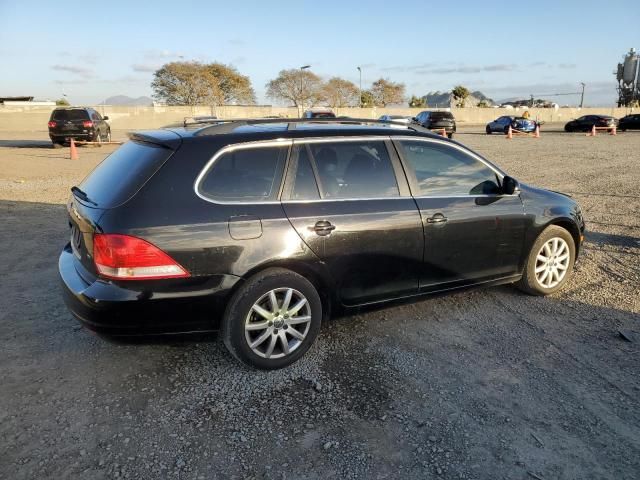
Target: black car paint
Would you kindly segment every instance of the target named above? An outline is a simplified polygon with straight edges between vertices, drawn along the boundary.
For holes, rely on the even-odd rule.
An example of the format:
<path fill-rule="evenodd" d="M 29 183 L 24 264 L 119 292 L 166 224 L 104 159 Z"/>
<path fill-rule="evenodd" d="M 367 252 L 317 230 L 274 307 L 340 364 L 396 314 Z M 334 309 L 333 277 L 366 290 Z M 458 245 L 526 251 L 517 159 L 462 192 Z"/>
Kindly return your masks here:
<path fill-rule="evenodd" d="M 525 257 L 539 233 L 550 223 L 560 223 L 572 231 L 578 249 L 584 225 L 575 201 L 565 196 L 521 184 L 517 194 L 460 198 L 412 198 L 402 168 L 398 180 L 402 197 L 374 200 L 295 202 L 284 198 L 279 202 L 248 204 L 229 204 L 209 202 L 194 193 L 194 180 L 217 151 L 231 144 L 272 140 L 279 138 L 397 136 L 431 139 L 465 147 L 436 135 L 378 127 L 352 128 L 237 129 L 242 133 L 208 134 L 208 129 L 143 132 L 132 136 L 137 141 L 157 141 L 178 150 L 126 203 L 104 210 L 72 196 L 68 205 L 70 224 L 82 231 L 76 256 L 70 244 L 60 254 L 59 269 L 67 306 L 86 326 L 101 333 L 117 335 L 215 330 L 231 295 L 243 281 L 265 268 L 278 265 L 303 274 L 319 288 L 326 310 L 363 305 L 480 284 L 496 284 L 516 281 L 522 273 Z M 148 281 L 107 280 L 98 277 L 92 259 L 92 239 L 95 232 L 127 234 L 143 238 L 169 254 L 192 274 L 189 278 Z M 330 235 L 318 235 L 311 230 L 319 220 L 328 220 L 337 227 Z M 450 218 L 444 225 L 429 224 L 428 218 L 439 212 Z M 388 140 L 391 155 L 399 162 L 399 155 Z"/>
<path fill-rule="evenodd" d="M 640 114 L 631 114 L 626 116 L 619 119 L 618 128 L 623 131 L 628 130 L 640 130 Z"/>
<path fill-rule="evenodd" d="M 587 115 L 570 121 L 566 123 L 564 128 L 566 132 L 573 132 L 578 131 L 587 132 L 591 130 L 594 126 L 598 128 L 612 128 L 617 124 L 617 120 L 612 117 L 604 115 Z"/>

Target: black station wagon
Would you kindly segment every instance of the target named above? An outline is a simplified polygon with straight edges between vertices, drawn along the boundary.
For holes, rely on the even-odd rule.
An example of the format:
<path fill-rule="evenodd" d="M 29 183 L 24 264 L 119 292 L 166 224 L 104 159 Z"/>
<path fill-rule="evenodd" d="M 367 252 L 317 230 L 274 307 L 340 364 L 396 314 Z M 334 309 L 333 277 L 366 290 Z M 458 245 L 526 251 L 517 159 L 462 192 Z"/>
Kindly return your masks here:
<path fill-rule="evenodd" d="M 338 310 L 472 286 L 514 283 L 530 294 L 547 295 L 560 290 L 569 278 L 583 238 L 584 224 L 579 205 L 568 196 L 518 183 L 489 161 L 460 144 L 431 133 L 417 125 L 390 128 L 385 122 L 331 119 L 321 120 L 273 120 L 213 121 L 132 134 L 130 140 L 104 160 L 78 187 L 73 187 L 68 206 L 71 239 L 60 255 L 59 268 L 65 300 L 72 313 L 88 328 L 108 336 L 219 330 L 229 352 L 245 363 L 264 369 L 281 368 L 299 359 L 315 341 L 322 321 Z"/>

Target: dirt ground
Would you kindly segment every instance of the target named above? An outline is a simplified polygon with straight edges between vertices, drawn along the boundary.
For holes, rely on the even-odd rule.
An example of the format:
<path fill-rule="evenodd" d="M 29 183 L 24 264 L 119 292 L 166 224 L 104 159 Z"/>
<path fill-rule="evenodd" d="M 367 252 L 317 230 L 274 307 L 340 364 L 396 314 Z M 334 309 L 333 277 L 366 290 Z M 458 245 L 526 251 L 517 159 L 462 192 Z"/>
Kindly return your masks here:
<path fill-rule="evenodd" d="M 149 479 L 318 479 L 341 478 L 386 479 L 640 479 L 640 170 L 640 132 L 590 137 L 545 129 L 540 139 L 483 135 L 480 127 L 465 129 L 455 138 L 487 156 L 519 180 L 574 195 L 583 206 L 588 228 L 587 241 L 573 278 L 563 292 L 547 298 L 529 297 L 509 286 L 465 292 L 364 311 L 324 323 L 318 342 L 300 362 L 282 371 L 264 372 L 243 368 L 229 356 L 216 338 L 148 340 L 125 344 L 113 344 L 82 330 L 64 308 L 57 282 L 57 255 L 69 236 L 63 205 L 70 189 L 114 147 L 80 148 L 80 161 L 68 160 L 68 149 L 52 150 L 44 132 L 3 132 L 0 140 L 0 478 Z M 637 332 L 630 343 L 618 335 L 620 329 Z"/>

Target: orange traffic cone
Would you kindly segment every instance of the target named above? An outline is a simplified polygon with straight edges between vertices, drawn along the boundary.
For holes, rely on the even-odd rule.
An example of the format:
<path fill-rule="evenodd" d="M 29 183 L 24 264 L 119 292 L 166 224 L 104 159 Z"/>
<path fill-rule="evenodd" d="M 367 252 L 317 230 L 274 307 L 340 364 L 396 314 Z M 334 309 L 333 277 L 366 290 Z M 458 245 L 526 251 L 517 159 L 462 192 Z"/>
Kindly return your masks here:
<path fill-rule="evenodd" d="M 610 135 L 615 135 L 613 136 L 617 135 L 616 127 L 615 124 L 610 132 Z"/>
<path fill-rule="evenodd" d="M 512 139 L 513 137 L 513 133 L 511 125 L 509 125 L 506 139 Z"/>
<path fill-rule="evenodd" d="M 441 132 L 441 136 L 446 137 L 447 137 L 446 129 L 444 128 L 442 128 Z"/>
<path fill-rule="evenodd" d="M 595 123 L 592 127 L 591 131 L 585 136 L 596 136 L 596 128 Z"/>
<path fill-rule="evenodd" d="M 540 138 L 540 130 L 539 125 L 536 125 L 536 127 L 534 137 L 536 138 Z"/>
<path fill-rule="evenodd" d="M 73 138 L 71 138 L 70 143 L 70 159 L 73 160 L 79 160 L 79 157 L 75 143 Z"/>

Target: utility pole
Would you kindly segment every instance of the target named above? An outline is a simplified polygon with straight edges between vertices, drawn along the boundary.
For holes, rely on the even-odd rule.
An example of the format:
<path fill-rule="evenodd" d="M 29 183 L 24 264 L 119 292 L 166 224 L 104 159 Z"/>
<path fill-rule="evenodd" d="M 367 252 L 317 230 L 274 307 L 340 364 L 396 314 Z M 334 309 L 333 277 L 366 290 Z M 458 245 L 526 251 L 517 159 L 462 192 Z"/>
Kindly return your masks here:
<path fill-rule="evenodd" d="M 362 70 L 360 66 L 357 67 L 357 68 L 359 72 L 359 107 L 362 108 Z"/>
<path fill-rule="evenodd" d="M 581 82 L 582 90 L 581 94 L 580 107 L 581 109 L 583 106 L 584 99 L 585 85 L 587 85 L 583 82 Z"/>
<path fill-rule="evenodd" d="M 299 117 L 301 118 L 303 116 L 304 110 L 303 89 L 303 70 L 307 69 L 311 67 L 310 65 L 300 66 L 300 100 L 301 104 L 300 109 L 300 113 Z"/>

